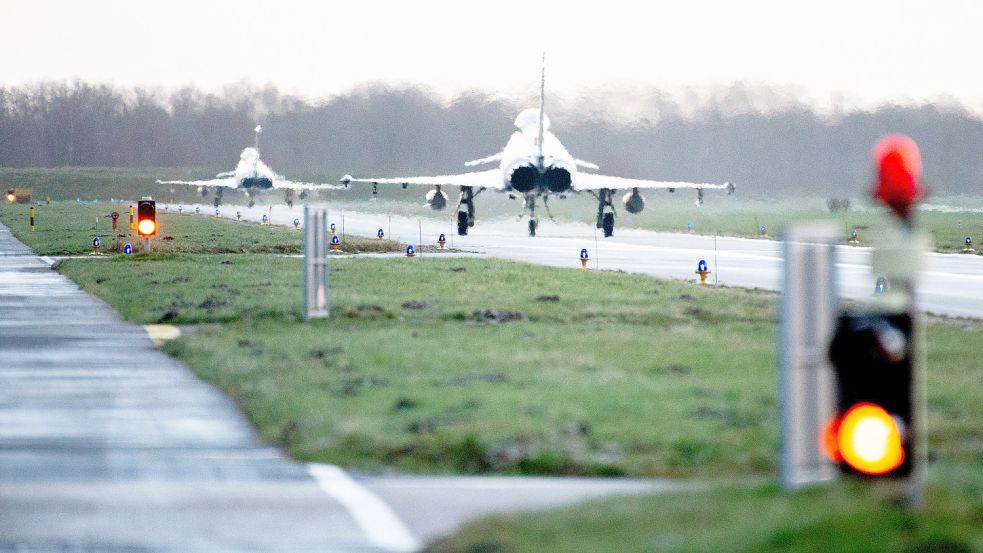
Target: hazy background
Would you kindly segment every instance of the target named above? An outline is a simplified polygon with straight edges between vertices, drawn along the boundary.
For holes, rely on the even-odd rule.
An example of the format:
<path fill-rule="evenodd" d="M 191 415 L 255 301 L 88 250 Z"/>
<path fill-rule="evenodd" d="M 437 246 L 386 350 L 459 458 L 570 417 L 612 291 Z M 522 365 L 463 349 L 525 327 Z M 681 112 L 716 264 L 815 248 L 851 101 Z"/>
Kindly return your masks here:
<path fill-rule="evenodd" d="M 316 173 L 334 180 L 343 173 L 397 175 L 464 171 L 462 162 L 498 152 L 513 129 L 512 120 L 522 105 L 477 93 L 468 93 L 446 100 L 428 89 L 367 86 L 316 103 L 281 94 L 273 87 L 232 86 L 215 95 L 188 88 L 171 92 L 73 82 L 0 88 L 0 167 L 45 166 L 192 167 L 219 170 L 233 168 L 242 147 L 252 143 L 252 129 L 258 120 L 264 125 L 261 147 L 265 160 L 281 173 Z M 822 115 L 796 102 L 775 102 L 775 90 L 734 84 L 689 114 L 668 95 L 652 88 L 633 119 L 618 119 L 582 108 L 598 104 L 583 98 L 553 101 L 554 130 L 574 155 L 599 163 L 604 173 L 674 180 L 734 181 L 740 184 L 742 197 L 802 194 L 855 196 L 865 193 L 870 176 L 870 146 L 882 133 L 901 132 L 911 135 L 922 147 L 927 180 L 939 195 L 978 193 L 983 172 L 983 120 L 958 105 L 883 106 L 876 109 Z M 765 112 L 754 107 L 759 103 L 772 106 Z"/>
<path fill-rule="evenodd" d="M 228 0 L 146 3 L 117 0 L 3 0 L 0 15 L 7 24 L 0 41 L 0 166 L 186 167 L 208 172 L 231 169 L 257 121 L 265 126 L 262 148 L 266 162 L 285 175 L 314 173 L 334 181 L 341 173 L 391 175 L 462 171 L 462 162 L 499 151 L 512 131 L 511 122 L 520 108 L 537 105 L 541 51 L 547 51 L 547 106 L 557 134 L 574 155 L 596 162 L 608 174 L 676 180 L 735 181 L 744 197 L 800 194 L 862 196 L 870 178 L 870 146 L 882 133 L 901 132 L 913 135 L 923 150 L 927 181 L 937 194 L 979 194 L 983 166 L 983 72 L 978 71 L 983 5 L 973 1 L 841 0 L 804 4 L 775 0 L 706 0 L 683 3 L 644 3 L 610 0 L 603 3 L 507 0 L 458 2 L 448 0 L 333 2 Z"/>

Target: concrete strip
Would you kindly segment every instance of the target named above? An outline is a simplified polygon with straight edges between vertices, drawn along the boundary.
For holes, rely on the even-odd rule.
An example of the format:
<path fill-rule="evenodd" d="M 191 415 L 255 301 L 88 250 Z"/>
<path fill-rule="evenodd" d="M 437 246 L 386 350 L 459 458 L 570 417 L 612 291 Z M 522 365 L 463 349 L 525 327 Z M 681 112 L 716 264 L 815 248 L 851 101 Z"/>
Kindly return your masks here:
<path fill-rule="evenodd" d="M 185 366 L 156 350 L 144 328 L 126 322 L 106 304 L 86 294 L 25 247 L 0 224 L 0 551 L 74 551 L 205 552 L 245 551 L 358 552 L 379 551 L 344 506 L 325 494 L 303 465 L 290 460 L 261 441 L 233 403 L 214 388 L 197 379 Z"/>

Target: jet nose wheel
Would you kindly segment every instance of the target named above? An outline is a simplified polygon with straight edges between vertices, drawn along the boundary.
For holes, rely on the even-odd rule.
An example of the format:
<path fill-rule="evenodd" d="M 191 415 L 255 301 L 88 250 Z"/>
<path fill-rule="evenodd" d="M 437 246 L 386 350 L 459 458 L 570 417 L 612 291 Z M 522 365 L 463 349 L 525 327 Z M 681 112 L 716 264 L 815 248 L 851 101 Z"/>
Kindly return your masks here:
<path fill-rule="evenodd" d="M 528 226 L 529 236 L 534 237 L 536 236 L 536 232 L 538 225 L 538 219 L 530 218 L 528 222 Z"/>

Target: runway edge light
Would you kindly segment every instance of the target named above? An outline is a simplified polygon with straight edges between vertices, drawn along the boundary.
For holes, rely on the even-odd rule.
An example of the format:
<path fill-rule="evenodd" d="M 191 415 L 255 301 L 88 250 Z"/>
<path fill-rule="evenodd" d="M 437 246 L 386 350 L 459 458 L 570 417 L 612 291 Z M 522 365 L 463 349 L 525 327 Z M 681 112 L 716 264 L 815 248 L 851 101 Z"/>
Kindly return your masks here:
<path fill-rule="evenodd" d="M 587 270 L 590 268 L 587 266 L 589 259 L 588 251 L 585 247 L 580 252 L 580 256 L 579 258 L 582 265 L 582 270 Z"/>
<path fill-rule="evenodd" d="M 699 276 L 701 285 L 706 287 L 706 282 L 707 276 L 712 273 L 710 272 L 707 263 L 704 259 L 699 260 L 697 270 L 694 272 Z"/>

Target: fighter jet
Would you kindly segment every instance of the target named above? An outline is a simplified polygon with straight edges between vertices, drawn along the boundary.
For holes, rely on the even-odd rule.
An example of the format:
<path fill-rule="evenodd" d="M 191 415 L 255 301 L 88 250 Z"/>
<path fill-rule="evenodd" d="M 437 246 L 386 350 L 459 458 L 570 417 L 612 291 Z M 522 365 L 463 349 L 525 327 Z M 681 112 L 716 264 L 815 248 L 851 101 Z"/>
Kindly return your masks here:
<path fill-rule="evenodd" d="M 508 194 L 513 199 L 522 198 L 525 204 L 523 216 L 528 214 L 528 235 L 535 236 L 539 222 L 536 212 L 537 200 L 541 198 L 549 216 L 549 197 L 554 196 L 564 198 L 567 194 L 585 192 L 595 197 L 598 202 L 596 225 L 607 238 L 613 234 L 615 211 L 612 199 L 616 190 L 627 190 L 622 199 L 625 210 L 632 214 L 641 212 L 646 204 L 640 189 L 696 189 L 698 206 L 702 204 L 704 190 L 724 190 L 731 195 L 736 187 L 729 181 L 721 184 L 659 181 L 617 177 L 585 172 L 579 169 L 598 170 L 598 165 L 573 157 L 550 130 L 550 121 L 545 112 L 545 62 L 541 75 L 540 107 L 522 110 L 513 123 L 517 128 L 502 151 L 487 157 L 464 163 L 468 167 L 496 163 L 498 167 L 487 170 L 453 175 L 386 178 L 357 178 L 346 174 L 340 181 L 346 186 L 354 182 L 371 183 L 375 195 L 379 184 L 422 185 L 435 187 L 426 194 L 426 202 L 434 211 L 446 207 L 448 197 L 441 187 L 457 185 L 461 188 L 457 208 L 457 229 L 459 235 L 465 235 L 475 222 L 475 197 L 486 189 Z"/>
<path fill-rule="evenodd" d="M 288 206 L 293 206 L 293 191 L 300 190 L 299 199 L 305 199 L 308 190 L 329 190 L 343 188 L 339 185 L 292 182 L 277 174 L 260 159 L 259 142 L 262 127 L 258 124 L 254 130 L 255 135 L 254 146 L 243 149 L 235 170 L 217 174 L 215 179 L 192 181 L 175 180 L 171 181 L 156 180 L 157 184 L 184 184 L 198 187 L 198 191 L 203 197 L 207 196 L 209 188 L 216 188 L 214 207 L 220 206 L 223 191 L 227 189 L 244 190 L 249 200 L 249 207 L 255 206 L 255 195 L 257 191 L 273 189 L 284 190 L 284 199 Z"/>

